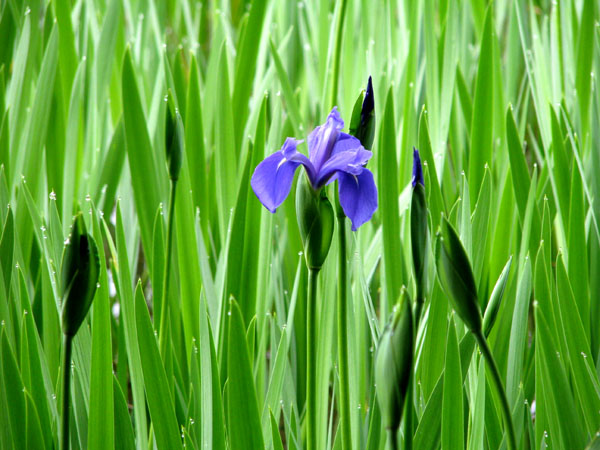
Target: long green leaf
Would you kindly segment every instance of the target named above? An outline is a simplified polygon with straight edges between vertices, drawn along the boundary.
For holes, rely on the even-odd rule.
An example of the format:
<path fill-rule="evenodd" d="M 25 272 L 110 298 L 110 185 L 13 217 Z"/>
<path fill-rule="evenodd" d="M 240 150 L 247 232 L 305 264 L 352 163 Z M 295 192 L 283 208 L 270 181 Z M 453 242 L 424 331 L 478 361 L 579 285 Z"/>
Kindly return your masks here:
<path fill-rule="evenodd" d="M 471 206 L 473 208 L 483 177 L 485 164 L 492 164 L 493 134 L 493 121 L 494 99 L 493 91 L 494 79 L 494 47 L 495 33 L 493 15 L 494 8 L 488 6 L 480 50 L 480 56 L 476 81 L 470 139 L 469 166 L 469 182 L 470 190 L 473 194 Z"/>
<path fill-rule="evenodd" d="M 141 283 L 138 282 L 135 292 L 135 315 L 138 338 L 139 351 L 147 401 L 157 446 L 161 448 L 177 449 L 182 447 L 177 421 L 175 416 L 174 403 L 170 391 L 164 367 L 159 354 L 158 346 L 142 290 Z"/>
<path fill-rule="evenodd" d="M 123 63 L 122 80 L 123 112 L 127 152 L 137 214 L 140 224 L 142 243 L 147 254 L 151 254 L 152 244 L 152 234 L 154 214 L 163 197 L 161 187 L 166 177 L 166 171 L 159 171 L 153 149 L 151 144 L 146 125 L 146 120 L 141 102 L 131 53 L 129 49 L 125 53 Z"/>
<path fill-rule="evenodd" d="M 257 401 L 248 352 L 245 327 L 240 309 L 236 301 L 232 300 L 229 304 L 229 345 L 227 353 L 228 365 L 228 394 L 227 398 L 228 404 L 228 432 L 231 449 L 260 448 L 264 447 Z"/>

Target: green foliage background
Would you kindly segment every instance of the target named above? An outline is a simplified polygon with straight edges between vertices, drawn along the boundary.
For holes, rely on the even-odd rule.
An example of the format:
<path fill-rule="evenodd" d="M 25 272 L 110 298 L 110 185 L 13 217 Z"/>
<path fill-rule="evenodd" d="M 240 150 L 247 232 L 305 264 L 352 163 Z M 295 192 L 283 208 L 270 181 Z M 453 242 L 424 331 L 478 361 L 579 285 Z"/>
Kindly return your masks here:
<path fill-rule="evenodd" d="M 306 383 L 306 274 L 292 197 L 272 216 L 250 190 L 249 178 L 260 159 L 279 149 L 287 136 L 302 138 L 325 118 L 331 107 L 335 28 L 341 2 L 313 0 L 292 1 L 2 0 L 0 4 L 0 381 L 0 448 L 57 448 L 61 391 L 60 264 L 73 215 L 81 208 L 104 262 L 91 313 L 73 342 L 71 436 L 72 448 L 302 448 Z M 354 102 L 370 74 L 373 78 L 377 124 L 371 164 L 379 188 L 379 208 L 372 220 L 350 236 L 348 303 L 349 386 L 353 448 L 383 449 L 385 441 L 373 383 L 373 358 L 379 337 L 403 284 L 414 292 L 410 247 L 410 183 L 413 145 L 421 150 L 432 236 L 443 212 L 457 228 L 472 264 L 483 309 L 509 257 L 513 264 L 489 340 L 505 384 L 520 448 L 584 449 L 600 429 L 600 203 L 600 100 L 597 77 L 600 72 L 600 6 L 596 0 L 537 1 L 435 0 L 349 0 L 345 16 L 336 103 L 348 126 Z M 425 309 L 415 346 L 414 449 L 501 449 L 504 432 L 482 360 L 460 319 L 452 313 L 429 258 Z M 317 414 L 318 448 L 339 448 L 337 347 L 335 338 L 336 242 L 319 284 Z M 185 125 L 186 154 L 177 191 L 167 332 L 158 339 L 166 256 L 166 216 L 169 189 L 164 140 L 167 88 L 171 88 Z"/>

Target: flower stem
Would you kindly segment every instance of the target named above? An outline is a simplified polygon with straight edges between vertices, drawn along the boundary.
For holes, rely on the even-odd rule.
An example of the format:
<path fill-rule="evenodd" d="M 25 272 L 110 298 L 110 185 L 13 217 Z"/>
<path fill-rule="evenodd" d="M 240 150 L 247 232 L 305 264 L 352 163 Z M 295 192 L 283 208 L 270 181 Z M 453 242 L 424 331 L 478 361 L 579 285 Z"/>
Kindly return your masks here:
<path fill-rule="evenodd" d="M 166 260 L 163 283 L 162 300 L 160 315 L 160 322 L 159 345 L 161 356 L 165 357 L 167 338 L 165 335 L 167 328 L 167 321 L 169 305 L 167 298 L 167 296 L 169 285 L 173 234 L 174 208 L 176 193 L 177 180 L 171 180 L 170 187 L 170 199 L 168 207 L 167 247 L 166 250 Z"/>
<path fill-rule="evenodd" d="M 340 424 L 342 436 L 342 450 L 351 450 L 352 446 L 350 424 L 349 395 L 348 364 L 347 335 L 347 300 L 346 289 L 347 285 L 346 246 L 346 238 L 345 215 L 341 209 L 338 198 L 336 202 L 338 214 L 339 258 L 338 305 L 337 311 L 338 325 L 338 344 L 340 387 Z M 333 58 L 332 85 L 329 106 L 335 106 L 337 102 L 341 48 L 345 16 L 347 5 L 347 0 L 342 0 L 336 25 L 336 34 Z M 338 194 L 336 189 L 336 199 Z"/>
<path fill-rule="evenodd" d="M 507 444 L 508 450 L 517 450 L 514 427 L 506 395 L 499 372 L 492 354 L 487 342 L 481 331 L 478 332 L 474 334 L 482 353 L 491 371 L 492 379 L 497 395 L 501 402 L 501 409 L 507 436 Z"/>
<path fill-rule="evenodd" d="M 349 396 L 348 357 L 347 334 L 347 263 L 346 229 L 345 216 L 342 211 L 338 208 L 338 229 L 339 247 L 338 272 L 339 276 L 338 283 L 338 301 L 337 316 L 338 324 L 337 328 L 338 332 L 338 360 L 340 383 L 340 422 L 343 450 L 351 450 L 352 447 Z"/>
<path fill-rule="evenodd" d="M 413 408 L 415 392 L 414 389 L 414 383 L 415 373 L 413 372 L 410 376 L 407 392 L 405 409 L 404 432 L 404 448 L 407 450 L 412 450 L 413 446 L 414 425 L 413 424 Z M 416 342 L 416 337 L 417 337 L 423 303 L 423 298 L 419 291 L 420 291 L 419 287 L 415 303 L 414 324 L 414 342 Z"/>
<path fill-rule="evenodd" d="M 414 373 L 411 373 L 408 384 L 407 391 L 405 406 L 404 435 L 404 450 L 412 450 L 413 446 L 413 414 L 414 392 Z"/>
<path fill-rule="evenodd" d="M 421 289 L 419 286 L 417 289 L 417 294 L 415 302 L 415 307 L 414 318 L 415 326 L 414 330 L 415 336 L 417 335 L 424 303 L 424 298 L 421 292 L 420 293 Z"/>
<path fill-rule="evenodd" d="M 398 439 L 398 430 L 396 429 L 388 428 L 387 431 L 388 436 L 387 443 L 387 448 L 390 450 L 399 450 Z"/>
<path fill-rule="evenodd" d="M 307 346 L 307 384 L 306 407 L 306 420 L 307 444 L 306 448 L 309 450 L 316 450 L 317 446 L 316 419 L 316 335 L 316 306 L 317 280 L 319 269 L 309 268 L 308 279 L 309 289 L 307 299 L 307 314 L 306 318 Z"/>
<path fill-rule="evenodd" d="M 347 4 L 347 0 L 342 0 L 340 8 L 340 12 L 338 16 L 338 20 L 336 24 L 336 38 L 333 56 L 334 56 L 333 62 L 332 79 L 332 88 L 330 102 L 330 106 L 335 106 L 337 102 L 337 98 L 339 77 L 339 71 L 341 55 L 341 46 L 344 20 Z"/>
<path fill-rule="evenodd" d="M 70 394 L 70 372 L 72 348 L 72 336 L 64 335 L 63 341 L 64 345 L 63 374 L 62 405 L 62 415 L 61 413 L 62 424 L 61 449 L 64 450 L 69 450 L 69 416 Z"/>

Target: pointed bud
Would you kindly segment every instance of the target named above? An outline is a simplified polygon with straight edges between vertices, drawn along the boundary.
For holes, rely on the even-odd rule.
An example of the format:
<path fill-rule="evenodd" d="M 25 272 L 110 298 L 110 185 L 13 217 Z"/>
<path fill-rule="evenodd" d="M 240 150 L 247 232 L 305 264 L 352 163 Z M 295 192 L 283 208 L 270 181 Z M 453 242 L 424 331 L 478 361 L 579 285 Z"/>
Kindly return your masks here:
<path fill-rule="evenodd" d="M 483 328 L 484 336 L 487 337 L 491 331 L 496 319 L 499 308 L 508 279 L 512 261 L 512 255 L 508 261 L 499 277 L 493 290 L 486 308 L 483 321 Z"/>
<path fill-rule="evenodd" d="M 357 138 L 361 143 L 365 149 L 371 149 L 374 137 L 375 127 L 374 97 L 371 77 L 369 77 L 366 91 L 362 90 L 356 101 L 354 106 L 349 129 L 349 133 Z"/>
<path fill-rule="evenodd" d="M 472 332 L 479 333 L 482 328 L 482 320 L 472 268 L 465 250 L 456 232 L 450 223 L 443 217 L 437 237 L 435 254 L 437 274 L 441 284 L 454 309 L 462 320 Z"/>
<path fill-rule="evenodd" d="M 72 336 L 76 334 L 89 310 L 96 291 L 100 268 L 97 245 L 94 240 L 86 231 L 85 225 L 82 214 L 80 213 L 76 216 L 68 243 L 63 252 L 62 265 L 62 287 L 63 291 L 62 326 L 64 335 Z"/>
<path fill-rule="evenodd" d="M 301 176 L 298 182 L 296 196 L 296 206 L 297 218 L 304 249 L 304 253 L 308 269 L 320 269 L 325 261 L 329 251 L 332 239 L 334 226 L 334 214 L 332 206 L 325 193 L 325 189 L 315 190 L 312 188 L 306 176 Z"/>
<path fill-rule="evenodd" d="M 171 180 L 178 180 L 183 158 L 184 144 L 184 133 L 183 124 L 180 113 L 175 106 L 173 94 L 169 88 L 167 96 L 167 106 L 165 132 L 165 146 L 169 176 Z"/>
<path fill-rule="evenodd" d="M 380 338 L 375 359 L 375 378 L 377 394 L 382 416 L 382 423 L 385 428 L 395 432 L 400 424 L 406 395 L 412 370 L 413 352 L 413 326 L 412 311 L 407 291 L 403 286 L 399 305 L 394 308 L 391 319 L 387 324 Z"/>
<path fill-rule="evenodd" d="M 413 147 L 413 161 L 412 182 L 412 186 L 415 187 L 419 184 L 424 186 L 424 182 L 421 161 L 419 153 L 417 149 Z"/>
<path fill-rule="evenodd" d="M 425 290 L 425 269 L 427 262 L 427 244 L 429 236 L 428 223 L 428 215 L 425 191 L 424 186 L 422 182 L 413 183 L 413 189 L 411 203 L 411 243 L 413 263 L 417 292 L 417 301 L 423 301 L 422 295 Z M 414 153 L 415 165 L 418 162 L 419 167 L 418 171 L 421 172 L 418 152 L 415 148 Z"/>

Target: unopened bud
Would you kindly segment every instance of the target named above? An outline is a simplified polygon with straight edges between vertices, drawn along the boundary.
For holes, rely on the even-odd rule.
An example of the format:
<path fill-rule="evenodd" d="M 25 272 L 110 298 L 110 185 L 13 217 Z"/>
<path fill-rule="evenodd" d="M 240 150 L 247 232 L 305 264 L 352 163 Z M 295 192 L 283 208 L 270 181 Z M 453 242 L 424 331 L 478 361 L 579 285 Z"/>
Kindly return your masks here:
<path fill-rule="evenodd" d="M 512 255 L 508 261 L 498 279 L 490 297 L 489 301 L 485 310 L 483 321 L 483 328 L 484 336 L 488 336 L 495 322 L 503 295 L 509 276 L 512 259 Z"/>
<path fill-rule="evenodd" d="M 412 182 L 412 186 L 415 187 L 418 185 L 424 186 L 424 183 L 422 167 L 419 151 L 413 147 L 413 159 Z"/>
<path fill-rule="evenodd" d="M 304 248 L 304 253 L 307 265 L 309 269 L 320 269 L 325 261 L 331 245 L 334 227 L 334 214 L 332 206 L 325 193 L 325 189 L 315 190 L 312 188 L 306 176 L 301 176 L 298 182 L 296 196 L 296 209 L 299 228 Z"/>
<path fill-rule="evenodd" d="M 428 222 L 428 216 L 425 189 L 423 184 L 421 175 L 421 182 L 413 183 L 413 187 L 411 203 L 411 244 L 413 264 L 417 291 L 417 301 L 423 301 L 422 295 L 425 289 L 425 269 L 427 262 L 427 242 L 429 237 Z M 418 155 L 418 150 L 414 149 L 414 164 L 419 166 L 418 171 L 422 173 L 420 166 L 420 159 Z M 412 172 L 415 173 L 415 167 Z"/>
<path fill-rule="evenodd" d="M 100 268 L 97 246 L 93 238 L 86 231 L 85 225 L 82 214 L 80 212 L 75 218 L 68 244 L 64 249 L 62 261 L 62 285 L 63 293 L 62 322 L 63 334 L 70 336 L 75 336 L 89 310 L 96 291 Z"/>
<path fill-rule="evenodd" d="M 375 359 L 375 376 L 377 395 L 382 415 L 382 426 L 395 432 L 400 424 L 406 395 L 412 370 L 413 352 L 413 326 L 412 311 L 407 291 L 403 286 L 400 300 L 400 304 L 395 307 L 391 319 L 387 324 L 380 338 Z"/>
<path fill-rule="evenodd" d="M 374 137 L 375 127 L 374 97 L 371 77 L 369 77 L 366 91 L 361 91 L 355 103 L 353 110 L 349 129 L 349 133 L 357 138 L 361 143 L 365 149 L 371 149 Z"/>
<path fill-rule="evenodd" d="M 178 179 L 182 164 L 184 147 L 184 131 L 183 124 L 180 113 L 176 108 L 171 90 L 169 90 L 167 97 L 166 123 L 165 128 L 165 146 L 169 175 L 170 179 L 176 181 Z"/>
<path fill-rule="evenodd" d="M 479 333 L 482 328 L 482 320 L 472 268 L 465 250 L 456 232 L 450 223 L 443 217 L 437 237 L 436 246 L 436 267 L 439 280 L 454 309 L 462 320 L 472 332 Z"/>

